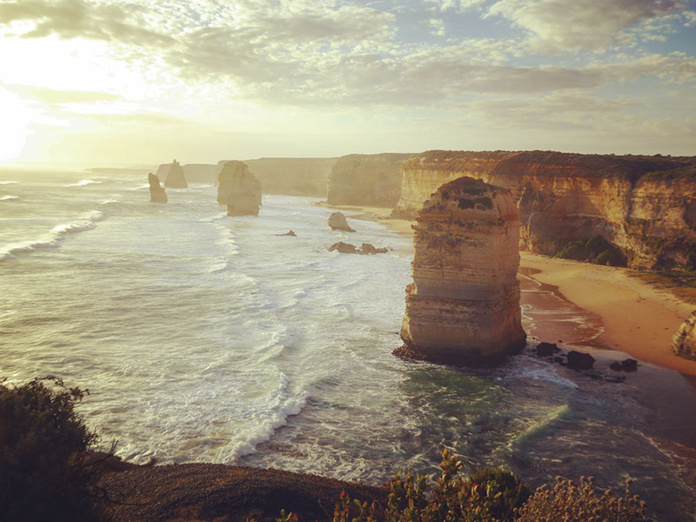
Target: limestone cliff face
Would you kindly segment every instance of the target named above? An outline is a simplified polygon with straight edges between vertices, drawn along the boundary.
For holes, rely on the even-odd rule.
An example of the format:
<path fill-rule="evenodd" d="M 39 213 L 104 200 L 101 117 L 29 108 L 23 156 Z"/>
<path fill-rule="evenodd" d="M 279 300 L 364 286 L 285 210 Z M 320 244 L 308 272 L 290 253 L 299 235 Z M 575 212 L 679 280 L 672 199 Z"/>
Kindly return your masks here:
<path fill-rule="evenodd" d="M 677 158 L 634 156 L 611 156 L 568 154 L 553 152 L 461 152 L 431 151 L 412 158 L 404 164 L 401 199 L 395 211 L 398 216 L 411 217 L 436 186 L 461 176 L 471 176 L 511 190 L 521 212 L 521 246 L 529 251 L 550 255 L 556 254 L 570 242 L 600 236 L 620 248 L 630 267 L 655 269 L 696 266 L 696 158 Z"/>
<path fill-rule="evenodd" d="M 232 216 L 251 215 L 258 215 L 259 210 L 262 200 L 261 184 L 249 170 L 245 163 L 238 161 L 231 161 L 226 163 L 219 175 L 218 184 L 218 195 L 217 199 L 218 203 L 227 205 L 228 215 Z"/>
<path fill-rule="evenodd" d="M 328 191 L 327 200 L 330 205 L 351 205 L 393 207 L 398 203 L 401 192 L 402 174 L 401 170 L 403 163 L 413 154 L 396 154 L 386 153 L 371 155 L 352 154 L 338 158 L 331 172 L 328 183 Z"/>
<path fill-rule="evenodd" d="M 673 339 L 673 350 L 676 355 L 689 359 L 696 360 L 696 310 L 681 326 L 679 330 Z"/>
<path fill-rule="evenodd" d="M 148 174 L 149 189 L 151 197 L 150 202 L 162 203 L 167 203 L 168 199 L 164 187 L 160 186 L 160 181 L 158 177 L 152 173 Z"/>
<path fill-rule="evenodd" d="M 173 163 L 169 165 L 168 172 L 164 183 L 166 188 L 187 188 L 188 186 L 182 166 L 175 160 L 173 160 Z"/>
<path fill-rule="evenodd" d="M 519 265 L 519 212 L 509 191 L 468 177 L 462 177 L 440 187 L 424 205 L 417 217 L 417 223 L 414 227 L 414 260 L 412 264 L 414 282 L 406 289 L 406 311 L 401 334 L 405 344 L 402 353 L 437 362 L 461 365 L 490 363 L 517 352 L 524 346 L 526 335 L 521 326 L 520 291 L 516 276 Z"/>
<path fill-rule="evenodd" d="M 261 158 L 244 161 L 264 187 L 264 193 L 296 196 L 326 197 L 327 181 L 336 158 Z M 227 161 L 220 161 L 218 165 L 218 172 L 222 170 Z"/>

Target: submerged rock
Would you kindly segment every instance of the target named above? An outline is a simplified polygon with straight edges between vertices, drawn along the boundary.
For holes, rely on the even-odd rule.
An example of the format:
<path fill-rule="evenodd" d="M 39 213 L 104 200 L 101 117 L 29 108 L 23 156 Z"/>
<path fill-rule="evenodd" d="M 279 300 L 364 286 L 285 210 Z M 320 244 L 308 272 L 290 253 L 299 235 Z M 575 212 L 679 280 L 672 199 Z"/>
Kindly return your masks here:
<path fill-rule="evenodd" d="M 160 181 L 158 177 L 152 173 L 148 173 L 148 177 L 150 196 L 151 197 L 150 202 L 163 203 L 167 203 L 168 199 L 164 187 L 160 186 Z"/>
<path fill-rule="evenodd" d="M 253 215 L 258 215 L 262 200 L 261 184 L 248 169 L 247 165 L 240 161 L 229 161 L 225 165 L 219 175 L 219 182 L 217 199 L 218 203 L 227 205 L 228 215 L 232 216 Z"/>
<path fill-rule="evenodd" d="M 287 233 L 281 234 L 277 234 L 280 236 L 286 236 L 295 237 L 297 236 L 295 232 L 293 230 L 289 230 Z"/>
<path fill-rule="evenodd" d="M 338 242 L 329 247 L 329 252 L 338 251 L 339 253 L 356 254 L 359 252 L 354 245 L 342 242 Z"/>
<path fill-rule="evenodd" d="M 556 353 L 560 352 L 560 349 L 555 343 L 541 342 L 536 346 L 536 354 L 541 357 L 547 357 L 552 356 Z"/>
<path fill-rule="evenodd" d="M 498 362 L 507 355 L 518 353 L 525 345 L 526 335 L 521 325 L 520 288 L 516 277 L 520 259 L 518 250 L 519 230 L 519 213 L 509 190 L 466 177 L 462 177 L 439 188 L 424 205 L 418 215 L 414 238 L 413 283 L 406 287 L 406 312 L 403 322 L 401 336 L 405 344 L 395 354 L 455 365 L 478 365 Z"/>
<path fill-rule="evenodd" d="M 170 188 L 187 188 L 188 186 L 185 178 L 184 171 L 182 167 L 177 161 L 178 160 L 173 160 L 172 164 L 169 167 L 167 177 L 165 181 L 165 187 Z"/>
<path fill-rule="evenodd" d="M 579 370 L 588 370 L 592 369 L 595 361 L 594 357 L 589 354 L 572 350 L 567 355 L 567 366 L 572 369 Z"/>
<path fill-rule="evenodd" d="M 337 230 L 349 232 L 354 232 L 356 231 L 349 226 L 345 217 L 341 212 L 333 212 L 327 221 L 332 230 Z"/>
<path fill-rule="evenodd" d="M 691 316 L 684 321 L 673 338 L 672 348 L 675 354 L 681 357 L 688 359 L 696 360 L 696 311 L 694 311 Z"/>

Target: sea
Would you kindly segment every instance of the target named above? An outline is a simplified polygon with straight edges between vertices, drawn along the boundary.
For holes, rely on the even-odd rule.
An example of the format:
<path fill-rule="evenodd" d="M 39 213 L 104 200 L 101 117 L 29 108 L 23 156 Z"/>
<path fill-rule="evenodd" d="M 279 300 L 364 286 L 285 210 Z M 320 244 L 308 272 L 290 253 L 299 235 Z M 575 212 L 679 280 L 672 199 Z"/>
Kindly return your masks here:
<path fill-rule="evenodd" d="M 481 466 L 502 466 L 520 474 L 534 486 L 554 482 L 558 475 L 572 480 L 594 475 L 597 485 L 622 491 L 627 477 L 659 520 L 695 520 L 693 448 L 696 444 L 696 398 L 693 385 L 677 373 L 640 363 L 638 373 L 617 375 L 607 367 L 627 355 L 599 349 L 593 341 L 601 332 L 601 321 L 563 299 L 554 289 L 536 282 L 532 273 L 521 274 L 523 321 L 530 338 L 529 348 L 497 368 L 467 370 L 399 359 L 391 354 L 401 344 L 399 333 L 405 309 L 404 290 L 411 279 L 412 242 L 379 221 L 355 219 L 357 212 L 345 212 L 356 233 L 330 231 L 326 221 L 333 211 L 315 198 L 265 195 L 257 217 L 228 217 L 212 185 L 193 184 L 187 189 L 167 189 L 169 204 L 150 203 L 146 172 L 15 168 L 0 168 L 0 377 L 14 384 L 50 374 L 89 391 L 78 409 L 107 450 L 115 441 L 117 455 L 130 462 L 162 464 L 204 462 L 289 470 L 378 485 L 404 469 L 436 474 L 442 448 L 460 455 L 466 472 Z M 597 356 L 596 372 L 575 372 L 534 355 L 533 345 L 540 340 L 556 342 L 564 349 L 580 349 Z M 327 250 L 336 241 L 387 247 L 388 254 L 348 255 Z"/>

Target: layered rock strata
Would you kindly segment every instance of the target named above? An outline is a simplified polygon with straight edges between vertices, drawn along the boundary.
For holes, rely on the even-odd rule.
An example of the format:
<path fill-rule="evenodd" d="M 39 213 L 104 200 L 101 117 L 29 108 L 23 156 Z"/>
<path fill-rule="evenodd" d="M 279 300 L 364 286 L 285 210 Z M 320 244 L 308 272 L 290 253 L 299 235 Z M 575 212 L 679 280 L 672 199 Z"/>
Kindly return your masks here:
<path fill-rule="evenodd" d="M 258 159 L 243 160 L 247 165 L 264 187 L 264 192 L 270 194 L 278 194 L 295 196 L 326 197 L 327 189 L 327 183 L 331 170 L 336 162 L 336 158 L 262 158 Z M 217 164 L 219 173 L 227 162 L 227 161 L 222 161 Z"/>
<path fill-rule="evenodd" d="M 696 157 L 586 155 L 536 151 L 528 152 L 486 152 L 430 151 L 410 158 L 404 163 L 401 198 L 394 212 L 394 216 L 413 218 L 423 202 L 440 186 L 462 176 L 468 176 L 510 189 L 521 213 L 521 247 L 529 251 L 554 256 L 574 241 L 578 244 L 600 237 L 620 250 L 622 255 L 612 255 L 612 259 L 622 259 L 629 267 L 655 269 L 680 268 L 696 268 Z"/>
<path fill-rule="evenodd" d="M 520 289 L 516 276 L 520 259 L 518 250 L 519 232 L 519 212 L 509 191 L 468 177 L 462 177 L 439 188 L 418 214 L 414 232 L 413 283 L 406 288 L 406 310 L 401 333 L 405 345 L 396 354 L 456 365 L 472 365 L 496 363 L 507 355 L 517 353 L 525 344 L 526 335 L 521 326 Z"/>
<path fill-rule="evenodd" d="M 673 338 L 673 350 L 676 355 L 689 359 L 696 360 L 696 311 L 694 311 L 690 317 L 680 326 L 680 328 Z"/>
<path fill-rule="evenodd" d="M 160 186 L 160 181 L 158 177 L 152 173 L 148 173 L 148 177 L 150 196 L 150 202 L 161 203 L 167 203 L 168 199 L 164 187 Z"/>
<path fill-rule="evenodd" d="M 262 200 L 261 184 L 249 170 L 245 163 L 238 161 L 228 161 L 218 176 L 218 192 L 217 201 L 221 204 L 227 205 L 228 215 L 232 216 L 251 215 L 258 215 Z"/>
<path fill-rule="evenodd" d="M 352 154 L 338 158 L 329 175 L 327 200 L 330 205 L 353 205 L 387 207 L 392 208 L 399 202 L 402 180 L 402 165 L 413 154 L 404 154 L 387 153 L 371 155 Z"/>
<path fill-rule="evenodd" d="M 168 188 L 187 188 L 188 186 L 182 166 L 174 159 L 171 165 L 170 163 L 164 185 Z"/>

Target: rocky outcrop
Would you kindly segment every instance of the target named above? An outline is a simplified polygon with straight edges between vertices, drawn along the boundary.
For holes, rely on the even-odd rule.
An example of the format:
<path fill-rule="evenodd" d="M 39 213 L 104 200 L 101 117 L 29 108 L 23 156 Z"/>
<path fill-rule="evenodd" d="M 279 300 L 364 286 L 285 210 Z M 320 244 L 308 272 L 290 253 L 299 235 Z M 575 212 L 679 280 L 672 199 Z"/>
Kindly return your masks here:
<path fill-rule="evenodd" d="M 148 177 L 150 196 L 150 202 L 161 203 L 167 203 L 168 199 L 164 187 L 160 186 L 160 181 L 158 177 L 152 173 L 148 173 Z"/>
<path fill-rule="evenodd" d="M 402 165 L 413 154 L 402 154 L 387 153 L 370 155 L 353 154 L 338 158 L 331 172 L 328 183 L 327 201 L 329 205 L 353 205 L 387 207 L 393 208 L 398 202 L 401 194 L 402 172 Z"/>
<path fill-rule="evenodd" d="M 180 166 L 183 170 L 185 182 L 204 183 L 214 185 L 217 180 L 218 170 L 216 164 L 185 164 Z M 166 179 L 169 172 L 173 164 L 169 163 L 170 164 L 162 164 L 158 166 L 157 174 L 160 179 Z"/>
<path fill-rule="evenodd" d="M 232 216 L 251 215 L 258 215 L 262 200 L 261 184 L 249 170 L 245 163 L 238 161 L 231 161 L 226 163 L 219 175 L 218 184 L 218 194 L 217 199 L 218 203 L 227 205 L 228 215 Z"/>
<path fill-rule="evenodd" d="M 168 188 L 187 188 L 188 186 L 182 166 L 175 160 L 173 160 L 168 169 L 164 184 Z"/>
<path fill-rule="evenodd" d="M 265 193 L 298 196 L 318 197 L 322 198 L 326 197 L 329 174 L 337 158 L 262 158 L 258 159 L 243 160 L 261 183 Z M 219 173 L 227 162 L 227 161 L 222 161 L 217 164 Z"/>
<path fill-rule="evenodd" d="M 329 252 L 337 251 L 340 253 L 354 254 L 369 255 L 388 253 L 388 248 L 377 248 L 369 243 L 364 243 L 358 248 L 351 244 L 343 242 L 338 242 L 329 247 Z"/>
<path fill-rule="evenodd" d="M 679 356 L 687 359 L 696 360 L 696 311 L 694 311 L 691 316 L 684 321 L 675 335 L 672 344 L 674 353 Z"/>
<path fill-rule="evenodd" d="M 569 246 L 581 256 L 587 255 L 597 262 L 626 264 L 630 267 L 656 269 L 696 267 L 696 158 L 686 157 L 587 155 L 536 151 L 528 152 L 486 152 L 430 151 L 411 158 L 404 163 L 401 198 L 394 212 L 395 216 L 413 218 L 421 205 L 437 187 L 461 176 L 470 176 L 511 190 L 521 212 L 521 246 L 528 251 L 554 256 Z M 600 237 L 610 246 L 598 254 L 582 252 L 587 242 Z"/>
<path fill-rule="evenodd" d="M 401 336 L 405 344 L 396 354 L 456 365 L 495 363 L 507 355 L 516 353 L 524 347 L 526 335 L 521 326 L 520 289 L 516 276 L 520 259 L 518 250 L 519 232 L 519 213 L 509 191 L 468 177 L 463 177 L 439 187 L 418 214 L 414 232 L 414 260 L 412 264 L 414 282 L 406 289 L 406 312 L 403 322 Z"/>
<path fill-rule="evenodd" d="M 328 224 L 332 230 L 344 231 L 349 232 L 354 232 L 356 231 L 349 226 L 345 217 L 341 212 L 335 212 L 330 215 L 328 220 Z"/>

